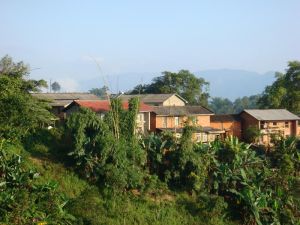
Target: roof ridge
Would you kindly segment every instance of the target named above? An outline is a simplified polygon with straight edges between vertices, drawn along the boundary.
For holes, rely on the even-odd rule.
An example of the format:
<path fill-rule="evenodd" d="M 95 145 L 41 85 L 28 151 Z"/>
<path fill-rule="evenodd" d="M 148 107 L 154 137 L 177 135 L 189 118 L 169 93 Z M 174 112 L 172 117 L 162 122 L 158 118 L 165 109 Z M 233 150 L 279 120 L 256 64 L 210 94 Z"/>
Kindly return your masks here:
<path fill-rule="evenodd" d="M 93 93 L 85 92 L 33 92 L 30 94 L 90 94 L 95 95 Z"/>
<path fill-rule="evenodd" d="M 259 110 L 263 111 L 272 110 L 285 110 L 289 111 L 285 108 L 280 108 L 278 109 L 243 109 L 246 110 Z"/>

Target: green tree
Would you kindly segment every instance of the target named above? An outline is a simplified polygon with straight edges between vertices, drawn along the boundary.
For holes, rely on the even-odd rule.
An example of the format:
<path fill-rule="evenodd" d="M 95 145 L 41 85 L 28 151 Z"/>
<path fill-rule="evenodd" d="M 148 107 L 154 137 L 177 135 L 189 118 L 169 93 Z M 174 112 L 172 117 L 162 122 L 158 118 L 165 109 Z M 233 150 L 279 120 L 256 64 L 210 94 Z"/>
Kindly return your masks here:
<path fill-rule="evenodd" d="M 286 73 L 281 73 L 277 72 L 275 76 L 276 78 L 275 82 L 271 85 L 266 87 L 260 99 L 259 100 L 259 104 L 261 108 L 285 108 L 297 114 L 300 114 L 300 61 L 292 61 L 288 63 L 288 67 Z"/>
<path fill-rule="evenodd" d="M 55 81 L 55 83 L 54 81 L 51 85 L 51 89 L 55 92 L 59 92 L 61 88 L 61 87 L 59 83 Z"/>
<path fill-rule="evenodd" d="M 260 97 L 260 95 L 253 95 L 251 96 L 245 96 L 241 98 L 237 98 L 233 103 L 234 111 L 234 113 L 239 113 L 245 109 L 253 109 L 258 108 L 258 104 L 257 103 Z"/>
<path fill-rule="evenodd" d="M 109 90 L 107 86 L 103 86 L 102 88 L 93 88 L 90 90 L 89 91 L 90 93 L 95 95 L 103 99 L 105 99 L 107 97 L 107 93 Z"/>
<path fill-rule="evenodd" d="M 41 87 L 45 87 L 46 82 L 43 80 L 37 81 L 28 79 L 29 69 L 23 62 L 14 63 L 10 57 L 6 56 L 0 60 L 0 137 L 11 139 L 17 139 L 25 136 L 29 131 L 41 126 L 44 124 L 48 124 L 53 117 L 48 110 L 48 104 L 31 96 L 30 91 L 38 91 Z"/>
<path fill-rule="evenodd" d="M 258 100 L 260 97 L 260 95 L 253 95 L 251 96 L 245 96 L 241 98 L 238 98 L 233 102 L 227 98 L 215 97 L 210 100 L 209 107 L 217 114 L 223 114 L 240 113 L 242 110 L 247 109 L 253 109 L 258 108 L 258 103 L 257 105 Z"/>
<path fill-rule="evenodd" d="M 217 114 L 230 114 L 234 112 L 233 105 L 233 104 L 229 99 L 225 98 L 217 97 L 213 97 L 209 104 L 210 109 L 211 109 Z"/>
<path fill-rule="evenodd" d="M 180 95 L 187 100 L 189 104 L 200 104 L 206 106 L 208 105 L 208 96 L 209 98 L 208 89 L 209 83 L 202 78 L 198 78 L 193 74 L 187 70 L 181 70 L 177 73 L 171 72 L 166 71 L 162 72 L 162 76 L 154 78 L 151 84 L 143 85 L 138 85 L 129 93 L 134 94 L 141 94 L 152 93 L 156 94 L 167 93 L 176 93 Z"/>
<path fill-rule="evenodd" d="M 0 75 L 1 77 L 5 76 L 13 79 L 19 79 L 21 83 L 21 89 L 28 91 L 36 92 L 41 91 L 41 88 L 47 88 L 47 83 L 44 79 L 39 80 L 35 80 L 29 79 L 30 67 L 27 65 L 22 61 L 21 61 L 17 63 L 13 62 L 13 60 L 10 56 L 6 55 L 0 61 Z"/>

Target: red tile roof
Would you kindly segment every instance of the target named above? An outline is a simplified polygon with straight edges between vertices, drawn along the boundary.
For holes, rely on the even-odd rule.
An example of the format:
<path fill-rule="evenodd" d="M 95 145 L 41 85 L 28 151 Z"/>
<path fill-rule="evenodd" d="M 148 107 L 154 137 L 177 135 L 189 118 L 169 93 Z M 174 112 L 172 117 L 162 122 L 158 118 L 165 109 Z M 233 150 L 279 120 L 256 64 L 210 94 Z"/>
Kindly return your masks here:
<path fill-rule="evenodd" d="M 105 112 L 110 110 L 110 105 L 109 101 L 105 100 L 74 100 L 75 103 L 80 106 L 88 108 L 96 112 Z M 142 102 L 140 102 L 139 112 L 149 112 L 153 111 L 153 108 L 151 106 L 147 105 Z M 123 109 L 127 110 L 129 105 L 128 102 L 122 102 Z"/>

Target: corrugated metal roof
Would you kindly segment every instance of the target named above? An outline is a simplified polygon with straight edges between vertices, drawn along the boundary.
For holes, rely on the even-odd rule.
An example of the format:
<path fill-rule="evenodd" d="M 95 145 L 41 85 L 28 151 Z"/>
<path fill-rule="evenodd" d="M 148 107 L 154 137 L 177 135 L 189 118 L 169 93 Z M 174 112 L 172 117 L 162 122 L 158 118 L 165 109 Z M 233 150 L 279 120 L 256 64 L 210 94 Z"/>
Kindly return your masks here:
<path fill-rule="evenodd" d="M 90 109 L 96 112 L 106 112 L 110 110 L 110 102 L 106 100 L 75 100 L 68 106 L 67 106 L 65 110 L 67 110 L 75 104 L 80 106 L 81 107 L 89 108 Z M 152 107 L 147 105 L 140 101 L 139 112 L 152 112 L 153 110 L 153 108 Z M 129 106 L 128 101 L 126 102 L 122 102 L 123 109 L 127 110 Z"/>
<path fill-rule="evenodd" d="M 213 113 L 213 112 L 204 107 L 200 106 L 154 106 L 153 108 L 155 113 L 158 115 L 163 115 L 182 116 L 187 116 L 192 115 L 207 114 L 212 115 Z"/>
<path fill-rule="evenodd" d="M 211 118 L 211 122 L 223 122 L 236 121 L 240 121 L 240 118 L 238 114 L 220 114 L 218 115 L 212 115 Z"/>
<path fill-rule="evenodd" d="M 300 118 L 296 115 L 292 113 L 285 109 L 247 109 L 242 112 L 242 113 L 245 112 L 252 116 L 258 120 L 268 121 L 290 120 L 300 120 Z"/>
<path fill-rule="evenodd" d="M 76 93 L 32 93 L 33 96 L 39 98 L 39 99 L 43 99 L 51 101 L 50 104 L 50 105 L 55 106 L 65 106 L 69 104 L 74 100 L 99 100 L 101 99 L 97 96 L 93 94 L 87 93 L 78 93 L 74 92 Z"/>
<path fill-rule="evenodd" d="M 121 100 L 127 101 L 131 98 L 137 97 L 140 98 L 141 101 L 147 104 L 156 103 L 162 103 L 174 95 L 175 95 L 186 103 L 188 102 L 185 99 L 178 95 L 174 93 L 170 94 L 152 94 L 128 95 L 120 95 L 116 97 L 123 99 Z"/>

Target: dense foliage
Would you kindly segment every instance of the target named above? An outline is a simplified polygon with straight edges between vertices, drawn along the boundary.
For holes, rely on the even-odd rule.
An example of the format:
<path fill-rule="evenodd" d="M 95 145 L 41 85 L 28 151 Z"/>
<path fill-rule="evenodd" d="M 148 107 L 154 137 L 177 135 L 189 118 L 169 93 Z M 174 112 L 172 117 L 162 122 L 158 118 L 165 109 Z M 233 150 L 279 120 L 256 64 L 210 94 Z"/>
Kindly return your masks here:
<path fill-rule="evenodd" d="M 74 150 L 68 153 L 76 163 L 78 169 L 86 177 L 95 182 L 99 182 L 114 188 L 123 190 L 126 188 L 135 188 L 140 186 L 144 177 L 142 169 L 145 163 L 146 157 L 145 153 L 142 149 L 135 134 L 136 130 L 135 123 L 139 104 L 137 99 L 132 99 L 129 104 L 129 110 L 125 112 L 119 99 L 114 99 L 111 104 L 111 111 L 102 119 L 93 112 L 88 109 L 82 109 L 77 113 L 73 113 L 67 123 L 67 127 L 72 136 L 74 143 Z"/>
<path fill-rule="evenodd" d="M 30 91 L 36 91 L 47 84 L 42 80 L 39 81 L 27 79 L 29 71 L 28 67 L 22 62 L 14 63 L 10 57 L 6 56 L 0 60 L 0 132 L 0 137 L 12 139 L 19 139 L 25 136 L 29 131 L 50 123 L 52 117 L 48 110 L 48 106 L 46 103 L 31 96 Z"/>
<path fill-rule="evenodd" d="M 300 114 L 300 61 L 292 61 L 288 63 L 288 67 L 285 73 L 276 73 L 276 81 L 271 85 L 266 87 L 261 98 L 259 100 L 260 107 L 265 108 L 285 108 L 292 112 L 296 114 Z"/>
<path fill-rule="evenodd" d="M 299 223 L 299 212 L 300 208 L 299 201 L 299 177 L 300 150 L 295 138 L 281 139 L 277 140 L 276 146 L 271 155 L 259 155 L 246 144 L 238 142 L 236 138 L 227 139 L 223 142 L 218 141 L 214 142 L 209 145 L 193 145 L 186 141 L 189 136 L 189 131 L 186 132 L 176 149 L 170 148 L 167 154 L 162 155 L 160 150 L 158 160 L 152 157 L 154 167 L 151 171 L 157 171 L 162 179 L 169 178 L 169 186 L 172 188 L 183 188 L 188 191 L 195 191 L 199 196 L 217 196 L 222 197 L 226 203 L 222 215 L 229 215 L 230 217 L 242 219 L 246 224 L 295 224 Z M 155 149 L 159 150 L 161 147 L 157 147 L 153 140 L 147 142 L 153 144 L 148 146 L 150 153 Z M 155 139 L 158 144 L 164 146 L 164 142 L 156 137 L 149 137 Z M 156 168 L 160 168 L 159 172 Z M 166 167 L 165 162 L 168 162 Z"/>
<path fill-rule="evenodd" d="M 7 141 L 1 139 L 0 146 L 0 221 L 9 224 L 28 224 L 41 223 L 43 222 L 49 224 L 71 224 L 74 219 L 72 216 L 65 212 L 64 207 L 67 202 L 64 197 L 64 196 L 56 191 L 57 184 L 55 182 L 49 181 L 43 184 L 38 184 L 34 181 L 39 178 L 39 173 L 25 168 L 24 161 L 20 155 L 10 153 Z"/>

